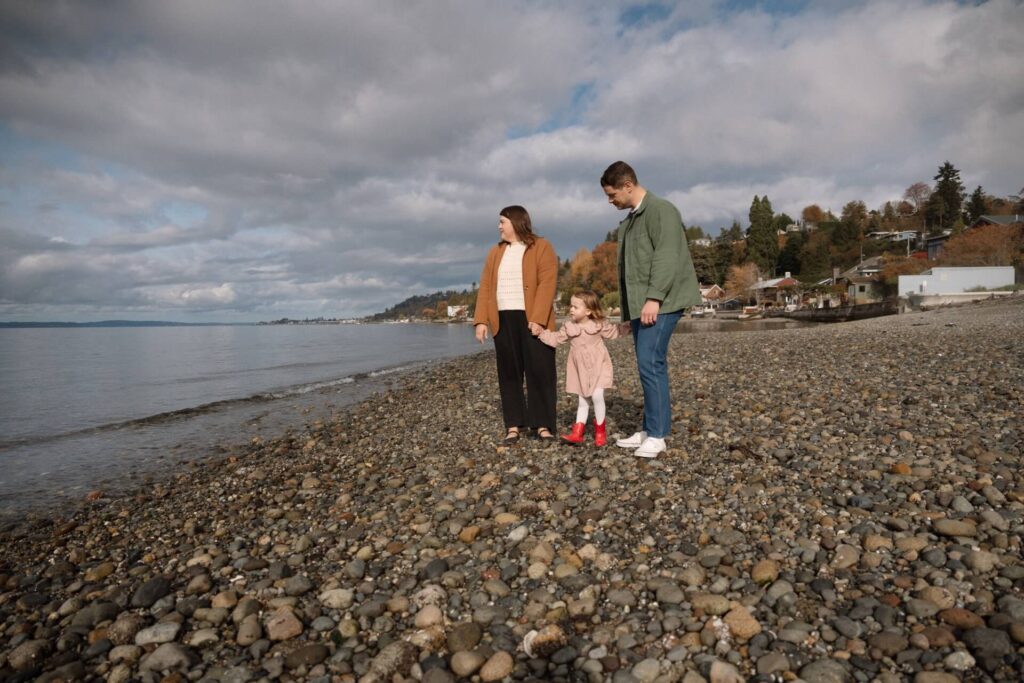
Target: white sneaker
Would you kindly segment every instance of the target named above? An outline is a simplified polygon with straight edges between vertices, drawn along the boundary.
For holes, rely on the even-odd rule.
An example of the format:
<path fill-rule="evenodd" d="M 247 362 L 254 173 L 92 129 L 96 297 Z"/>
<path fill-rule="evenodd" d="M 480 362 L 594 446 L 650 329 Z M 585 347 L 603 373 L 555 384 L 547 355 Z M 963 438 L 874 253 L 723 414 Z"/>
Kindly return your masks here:
<path fill-rule="evenodd" d="M 627 438 L 618 439 L 616 442 L 616 446 L 623 448 L 630 448 L 634 449 L 640 446 L 644 442 L 647 437 L 647 433 L 644 431 L 640 431 Z"/>
<path fill-rule="evenodd" d="M 653 437 L 647 437 L 634 452 L 635 457 L 648 458 L 655 458 L 658 454 L 667 450 L 665 439 Z"/>

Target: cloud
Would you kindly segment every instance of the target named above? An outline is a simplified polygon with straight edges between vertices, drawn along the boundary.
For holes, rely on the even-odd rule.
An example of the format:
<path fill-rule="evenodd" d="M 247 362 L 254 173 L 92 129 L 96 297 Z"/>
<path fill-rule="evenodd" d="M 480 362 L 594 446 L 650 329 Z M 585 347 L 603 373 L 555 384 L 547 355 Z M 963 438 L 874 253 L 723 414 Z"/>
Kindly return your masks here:
<path fill-rule="evenodd" d="M 0 10 L 0 245 L 0 318 L 88 317 L 117 310 L 176 319 L 255 320 L 274 315 L 353 315 L 374 312 L 414 293 L 467 286 L 478 278 L 483 255 L 496 238 L 496 212 L 507 204 L 524 204 L 563 257 L 599 242 L 621 217 L 605 203 L 596 180 L 610 161 L 630 160 L 648 188 L 678 202 L 686 221 L 712 231 L 746 217 L 752 195 L 769 195 L 776 210 L 795 216 L 810 202 L 837 210 L 854 198 L 874 207 L 931 175 L 948 158 L 962 170 L 964 182 L 1004 196 L 1024 184 L 1017 141 L 1024 140 L 1024 13 L 1018 0 L 963 3 L 920 0 L 805 3 L 680 2 L 618 7 L 594 1 L 482 3 L 447 0 L 429 3 L 308 3 L 181 0 L 173 3 L 5 3 Z"/>

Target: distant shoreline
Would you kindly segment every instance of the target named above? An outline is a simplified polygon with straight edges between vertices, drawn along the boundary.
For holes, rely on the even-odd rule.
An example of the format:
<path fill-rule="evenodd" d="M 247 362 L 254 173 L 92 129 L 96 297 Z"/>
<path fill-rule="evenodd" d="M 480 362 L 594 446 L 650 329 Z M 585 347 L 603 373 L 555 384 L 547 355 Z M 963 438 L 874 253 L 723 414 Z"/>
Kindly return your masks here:
<path fill-rule="evenodd" d="M 0 322 L 0 328 L 12 329 L 21 328 L 106 328 L 129 327 L 167 327 L 252 326 L 260 323 L 225 323 L 221 322 L 205 323 L 189 323 L 162 321 L 136 321 L 110 320 L 108 321 L 84 322 Z"/>

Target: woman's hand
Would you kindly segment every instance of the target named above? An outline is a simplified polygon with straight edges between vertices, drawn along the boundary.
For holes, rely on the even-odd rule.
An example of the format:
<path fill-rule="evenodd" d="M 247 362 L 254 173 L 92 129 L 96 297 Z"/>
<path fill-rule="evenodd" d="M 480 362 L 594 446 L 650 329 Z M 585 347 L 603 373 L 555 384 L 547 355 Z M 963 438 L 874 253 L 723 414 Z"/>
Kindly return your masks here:
<path fill-rule="evenodd" d="M 537 323 L 533 322 L 529 322 L 528 324 L 530 331 L 535 337 L 540 335 L 544 329 L 542 326 Z"/>
<path fill-rule="evenodd" d="M 483 323 L 475 324 L 474 330 L 476 339 L 482 344 L 486 341 L 487 337 L 487 325 Z"/>

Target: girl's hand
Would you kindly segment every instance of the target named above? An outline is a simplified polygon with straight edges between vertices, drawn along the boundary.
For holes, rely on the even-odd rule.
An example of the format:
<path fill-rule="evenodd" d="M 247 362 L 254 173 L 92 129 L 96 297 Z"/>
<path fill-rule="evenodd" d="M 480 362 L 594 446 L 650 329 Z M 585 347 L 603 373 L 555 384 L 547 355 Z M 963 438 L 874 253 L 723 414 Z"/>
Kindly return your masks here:
<path fill-rule="evenodd" d="M 482 323 L 475 325 L 474 330 L 476 339 L 482 344 L 484 343 L 487 337 L 487 325 Z"/>
<path fill-rule="evenodd" d="M 543 331 L 543 327 L 538 324 L 534 322 L 529 322 L 528 325 L 531 333 L 535 336 L 539 336 Z"/>
<path fill-rule="evenodd" d="M 632 330 L 631 323 L 629 322 L 621 322 L 618 326 L 619 334 L 623 336 L 631 334 Z"/>

